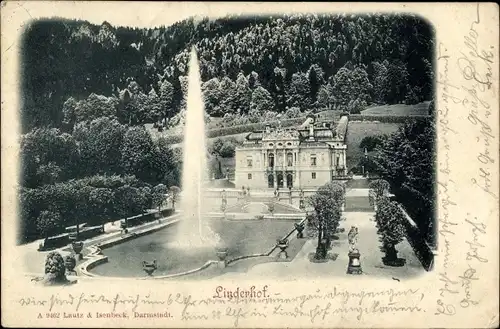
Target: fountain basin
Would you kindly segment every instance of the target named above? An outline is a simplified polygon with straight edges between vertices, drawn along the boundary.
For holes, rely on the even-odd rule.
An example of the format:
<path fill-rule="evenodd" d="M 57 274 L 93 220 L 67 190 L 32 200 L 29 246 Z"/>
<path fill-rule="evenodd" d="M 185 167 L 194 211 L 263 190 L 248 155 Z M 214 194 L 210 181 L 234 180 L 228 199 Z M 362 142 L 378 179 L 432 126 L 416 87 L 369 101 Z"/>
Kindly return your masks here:
<path fill-rule="evenodd" d="M 94 275 L 118 277 L 145 277 L 141 262 L 145 259 L 157 259 L 157 268 L 155 272 L 155 276 L 173 275 L 190 271 L 194 269 L 203 267 L 209 261 L 215 261 L 219 259 L 215 248 L 177 248 L 168 243 L 174 241 L 177 235 L 177 223 L 146 235 L 140 236 L 102 250 L 108 260 L 88 270 Z M 242 259 L 249 255 L 266 254 L 275 246 L 277 238 L 285 236 L 294 229 L 293 223 L 289 221 L 281 221 L 265 219 L 258 221 L 230 221 L 222 219 L 208 218 L 207 220 L 215 232 L 219 234 L 227 247 L 226 261 L 230 264 L 233 259 Z M 295 240 L 290 241 L 288 250 L 290 261 L 304 244 L 306 240 Z M 221 274 L 225 271 L 230 271 L 233 265 L 221 271 L 216 274 Z M 263 258 L 262 261 L 270 261 Z"/>

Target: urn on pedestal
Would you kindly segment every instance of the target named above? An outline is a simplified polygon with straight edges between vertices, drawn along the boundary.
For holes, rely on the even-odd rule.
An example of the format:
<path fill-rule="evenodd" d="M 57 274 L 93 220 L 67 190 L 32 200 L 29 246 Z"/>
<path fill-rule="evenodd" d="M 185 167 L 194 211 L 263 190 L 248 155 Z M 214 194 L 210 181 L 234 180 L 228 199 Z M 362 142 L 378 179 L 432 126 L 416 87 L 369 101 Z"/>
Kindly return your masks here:
<path fill-rule="evenodd" d="M 67 255 L 64 260 L 64 264 L 66 269 L 66 275 L 77 275 L 77 272 L 74 270 L 76 266 L 76 261 L 75 257 L 71 255 Z"/>
<path fill-rule="evenodd" d="M 78 259 L 78 260 L 82 260 L 83 258 L 83 254 L 82 256 L 81 252 L 83 249 L 83 242 L 79 241 L 73 241 L 72 243 L 72 247 L 74 252 Z"/>
<path fill-rule="evenodd" d="M 155 260 L 152 261 L 154 262 L 149 262 L 143 261 L 143 269 L 146 273 L 148 276 L 152 276 L 153 272 L 157 269 L 157 261 Z"/>
<path fill-rule="evenodd" d="M 226 257 L 227 259 L 228 249 L 228 248 L 223 246 L 219 246 L 217 247 L 216 248 L 216 252 L 218 259 L 218 264 L 219 268 L 225 268 L 227 264 Z"/>
<path fill-rule="evenodd" d="M 277 247 L 280 248 L 280 253 L 279 251 L 278 257 L 281 259 L 287 259 L 288 257 L 288 255 L 286 249 L 288 248 L 289 244 L 289 243 L 288 239 L 284 238 L 282 239 L 278 239 L 277 242 Z"/>

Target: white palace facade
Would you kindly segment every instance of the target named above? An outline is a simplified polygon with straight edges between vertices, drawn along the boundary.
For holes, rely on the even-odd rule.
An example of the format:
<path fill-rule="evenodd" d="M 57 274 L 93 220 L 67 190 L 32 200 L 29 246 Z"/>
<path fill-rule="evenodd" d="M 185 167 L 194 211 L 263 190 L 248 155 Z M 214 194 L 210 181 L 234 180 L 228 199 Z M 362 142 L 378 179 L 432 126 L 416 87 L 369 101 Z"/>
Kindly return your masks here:
<path fill-rule="evenodd" d="M 342 116 L 336 125 L 325 122 L 318 122 L 310 116 L 299 128 L 272 128 L 268 125 L 264 131 L 256 131 L 248 134 L 243 145 L 236 148 L 235 162 L 235 182 L 236 188 L 247 187 L 251 189 L 315 189 L 332 180 L 345 179 L 348 173 L 346 165 L 346 154 L 347 146 L 345 142 L 348 123 L 348 116 Z"/>

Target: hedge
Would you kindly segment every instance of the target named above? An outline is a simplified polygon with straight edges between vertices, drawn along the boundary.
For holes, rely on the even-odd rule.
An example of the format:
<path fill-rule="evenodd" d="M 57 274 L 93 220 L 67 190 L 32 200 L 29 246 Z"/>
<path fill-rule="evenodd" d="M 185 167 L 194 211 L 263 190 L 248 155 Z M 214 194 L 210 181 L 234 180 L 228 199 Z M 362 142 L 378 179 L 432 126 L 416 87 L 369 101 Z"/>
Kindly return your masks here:
<path fill-rule="evenodd" d="M 70 243 L 69 234 L 65 233 L 67 234 L 62 234 L 58 236 L 54 237 L 49 237 L 48 239 L 44 239 L 42 243 L 40 245 L 38 250 L 40 251 L 44 251 L 53 249 L 60 248 L 69 244 Z"/>
<path fill-rule="evenodd" d="M 406 227 L 407 239 L 409 243 L 412 247 L 417 257 L 426 271 L 431 271 L 433 267 L 434 261 L 434 255 L 427 242 L 417 227 L 412 225 L 409 221 L 406 221 Z"/>
<path fill-rule="evenodd" d="M 382 123 L 403 123 L 412 120 L 429 118 L 429 116 L 415 115 L 368 115 L 356 114 L 352 114 L 348 116 L 350 121 L 378 121 Z"/>
<path fill-rule="evenodd" d="M 208 138 L 212 138 L 243 133 L 248 132 L 248 133 L 259 130 L 264 130 L 267 125 L 277 126 L 279 123 L 279 121 L 272 121 L 270 122 L 261 122 L 249 124 L 241 125 L 237 125 L 229 127 L 221 128 L 217 128 L 208 130 L 207 135 Z M 281 120 L 281 127 L 287 127 L 299 125 L 305 121 L 305 117 L 286 119 Z M 182 142 L 184 136 L 181 134 L 172 135 L 166 134 L 160 134 L 156 132 L 154 133 L 160 135 L 168 141 L 166 142 L 173 144 Z"/>
<path fill-rule="evenodd" d="M 278 125 L 279 121 L 272 121 L 270 122 L 261 122 L 242 125 L 237 125 L 229 127 L 220 128 L 216 128 L 208 130 L 207 135 L 208 138 L 212 138 L 243 133 L 248 132 L 248 133 L 259 130 L 264 130 L 267 125 Z M 349 114 L 349 121 L 376 121 L 384 123 L 403 123 L 411 120 L 428 118 L 428 116 L 422 115 L 373 115 Z M 181 134 L 163 134 L 158 132 L 154 132 L 154 135 L 161 136 L 166 139 L 168 143 L 172 144 L 181 143 L 184 136 Z M 281 126 L 284 127 L 296 126 L 301 124 L 305 121 L 305 117 L 286 119 L 281 120 Z M 338 115 L 336 112 L 335 117 Z M 340 114 L 344 115 L 345 113 Z"/>

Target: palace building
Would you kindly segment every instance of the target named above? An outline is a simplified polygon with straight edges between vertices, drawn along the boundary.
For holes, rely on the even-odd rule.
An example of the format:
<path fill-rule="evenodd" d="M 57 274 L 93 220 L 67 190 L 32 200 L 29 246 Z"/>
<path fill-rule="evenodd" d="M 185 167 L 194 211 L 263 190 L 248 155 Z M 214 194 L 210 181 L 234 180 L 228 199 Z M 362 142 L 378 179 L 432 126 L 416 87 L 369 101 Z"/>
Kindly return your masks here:
<path fill-rule="evenodd" d="M 268 125 L 264 131 L 256 131 L 248 134 L 243 145 L 236 148 L 235 184 L 238 189 L 243 186 L 255 189 L 300 188 L 317 188 L 332 180 L 345 179 L 347 175 L 346 158 L 347 145 L 345 141 L 348 123 L 348 116 L 342 116 L 336 125 L 326 122 L 318 122 L 314 117 L 308 117 L 300 127 L 287 129 L 279 127 L 272 128 Z"/>

